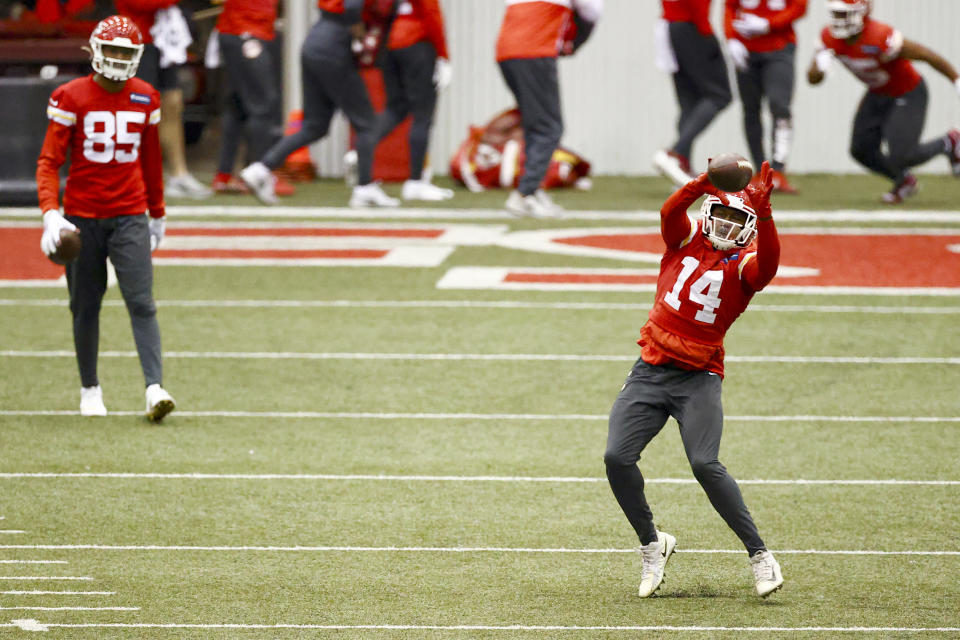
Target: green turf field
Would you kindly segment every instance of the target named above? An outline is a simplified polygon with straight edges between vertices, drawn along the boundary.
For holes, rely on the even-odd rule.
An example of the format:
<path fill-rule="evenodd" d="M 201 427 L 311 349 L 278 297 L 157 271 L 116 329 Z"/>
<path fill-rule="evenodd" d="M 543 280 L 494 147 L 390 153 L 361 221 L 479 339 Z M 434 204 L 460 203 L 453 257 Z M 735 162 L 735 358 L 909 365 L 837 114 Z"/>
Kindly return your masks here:
<path fill-rule="evenodd" d="M 78 387 L 66 295 L 62 288 L 0 288 L 0 637 L 97 638 L 572 638 L 960 638 L 960 308 L 956 296 L 846 296 L 761 293 L 728 335 L 723 462 L 742 485 L 744 497 L 787 579 L 783 590 L 763 601 L 756 597 L 746 554 L 691 478 L 674 421 L 651 443 L 641 463 L 658 527 L 677 536 L 678 548 L 657 598 L 637 598 L 640 568 L 635 538 L 605 482 L 603 464 L 607 412 L 638 350 L 635 341 L 653 294 L 622 292 L 440 290 L 435 284 L 453 266 L 637 267 L 635 262 L 461 245 L 438 267 L 157 267 L 155 289 L 165 353 L 165 383 L 179 407 L 160 427 L 142 420 L 143 389 L 127 315 L 113 286 L 101 315 L 100 375 L 110 416 L 96 420 L 77 417 Z M 790 211 L 873 208 L 884 184 L 871 178 L 799 176 L 796 183 L 808 194 L 775 202 Z M 593 194 L 565 193 L 556 198 L 569 209 L 656 210 L 668 190 L 661 180 L 600 179 Z M 929 176 L 910 208 L 950 211 L 958 193 L 955 180 Z M 297 206 L 344 206 L 344 187 L 326 180 L 301 191 Z M 631 226 L 627 223 L 497 220 L 512 230 L 576 226 Z M 497 208 L 505 194 L 459 194 L 452 206 Z M 933 227 L 960 234 L 958 222 L 838 223 L 833 226 Z M 251 205 L 249 197 L 217 197 L 212 205 Z"/>

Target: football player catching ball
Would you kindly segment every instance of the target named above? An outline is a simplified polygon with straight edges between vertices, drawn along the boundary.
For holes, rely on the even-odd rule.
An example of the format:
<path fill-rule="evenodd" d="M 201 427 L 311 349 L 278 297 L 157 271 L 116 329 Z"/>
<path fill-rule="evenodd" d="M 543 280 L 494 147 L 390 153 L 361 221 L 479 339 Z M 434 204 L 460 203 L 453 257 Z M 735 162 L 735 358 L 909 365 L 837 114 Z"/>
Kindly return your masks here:
<path fill-rule="evenodd" d="M 778 563 L 761 538 L 736 483 L 718 459 L 723 423 L 721 388 L 724 372 L 724 336 L 729 327 L 748 305 L 753 296 L 771 281 L 778 270 L 780 245 L 769 202 L 773 184 L 772 168 L 764 161 L 758 179 L 736 194 L 719 191 L 710 184 L 707 174 L 701 174 L 674 193 L 661 209 L 661 234 L 667 248 L 661 261 L 654 305 L 640 334 L 641 355 L 631 370 L 611 410 L 604 459 L 610 488 L 639 538 L 642 563 L 639 597 L 650 597 L 661 585 L 666 565 L 676 545 L 676 537 L 656 529 L 652 512 L 644 496 L 644 480 L 637 463 L 647 444 L 661 431 L 669 417 L 675 417 L 687 457 L 695 476 L 717 512 L 742 541 L 748 553 L 758 595 L 764 598 L 782 586 L 783 578 Z M 707 194 L 696 222 L 687 217 L 687 209 L 702 196 Z"/>

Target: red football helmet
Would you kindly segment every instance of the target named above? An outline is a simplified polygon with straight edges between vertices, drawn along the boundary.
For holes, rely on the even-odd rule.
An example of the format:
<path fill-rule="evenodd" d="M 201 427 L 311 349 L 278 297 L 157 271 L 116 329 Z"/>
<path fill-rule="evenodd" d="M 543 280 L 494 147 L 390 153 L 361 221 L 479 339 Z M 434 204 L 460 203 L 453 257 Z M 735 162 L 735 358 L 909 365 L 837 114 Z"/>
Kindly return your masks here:
<path fill-rule="evenodd" d="M 831 35 L 838 39 L 845 39 L 858 35 L 863 29 L 871 9 L 871 0 L 827 0 L 827 5 L 830 17 L 828 28 Z"/>
<path fill-rule="evenodd" d="M 111 80 L 118 81 L 124 81 L 133 77 L 136 73 L 144 47 L 142 34 L 134 22 L 123 16 L 115 15 L 102 20 L 96 27 L 90 37 L 90 44 L 92 52 L 92 65 L 94 70 L 101 75 Z M 129 58 L 112 57 L 104 54 L 103 46 L 117 47 L 130 50 L 131 54 Z"/>

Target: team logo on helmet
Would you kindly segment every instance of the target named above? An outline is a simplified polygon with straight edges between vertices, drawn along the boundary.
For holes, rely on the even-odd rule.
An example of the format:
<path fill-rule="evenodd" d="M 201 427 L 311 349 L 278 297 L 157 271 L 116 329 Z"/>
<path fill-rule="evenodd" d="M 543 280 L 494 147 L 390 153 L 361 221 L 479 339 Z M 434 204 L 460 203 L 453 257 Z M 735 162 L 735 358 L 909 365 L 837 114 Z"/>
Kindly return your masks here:
<path fill-rule="evenodd" d="M 833 38 L 842 39 L 850 38 L 858 34 L 863 30 L 865 22 L 870 12 L 871 6 L 870 0 L 827 0 L 827 6 L 829 13 L 829 20 L 828 29 Z"/>
<path fill-rule="evenodd" d="M 139 28 L 127 17 L 115 15 L 102 20 L 96 27 L 90 37 L 93 69 L 102 76 L 115 81 L 126 81 L 135 75 L 144 49 L 143 38 Z"/>
<path fill-rule="evenodd" d="M 724 203 L 719 197 L 711 195 L 706 198 L 701 206 L 702 228 L 703 233 L 711 242 L 715 249 L 723 251 L 737 247 L 742 248 L 748 246 L 756 236 L 757 230 L 757 216 L 754 210 L 741 195 L 725 194 L 728 204 Z"/>

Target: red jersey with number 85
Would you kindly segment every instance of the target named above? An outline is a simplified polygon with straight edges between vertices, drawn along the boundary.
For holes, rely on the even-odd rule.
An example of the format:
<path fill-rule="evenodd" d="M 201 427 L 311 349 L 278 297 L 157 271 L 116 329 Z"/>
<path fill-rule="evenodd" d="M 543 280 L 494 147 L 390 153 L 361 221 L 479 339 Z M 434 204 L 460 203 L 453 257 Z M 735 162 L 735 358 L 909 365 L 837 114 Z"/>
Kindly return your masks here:
<path fill-rule="evenodd" d="M 148 210 L 153 217 L 164 216 L 162 161 L 156 125 L 160 122 L 160 94 L 149 84 L 137 78 L 128 79 L 120 92 L 110 93 L 96 83 L 92 75 L 71 81 L 53 90 L 47 109 L 49 122 L 37 169 L 37 181 L 41 210 L 58 209 L 59 183 L 58 171 L 65 161 L 69 149 L 71 164 L 64 196 L 64 212 L 71 215 L 99 218 L 141 214 Z"/>
<path fill-rule="evenodd" d="M 886 24 L 867 18 L 863 31 L 852 43 L 845 40 L 839 40 L 830 35 L 828 28 L 824 28 L 821 34 L 822 43 L 825 47 L 833 50 L 840 61 L 859 79 L 867 85 L 870 92 L 893 97 L 899 97 L 913 90 L 921 82 L 921 76 L 910 61 L 899 57 L 903 46 L 904 38 L 900 31 Z"/>

